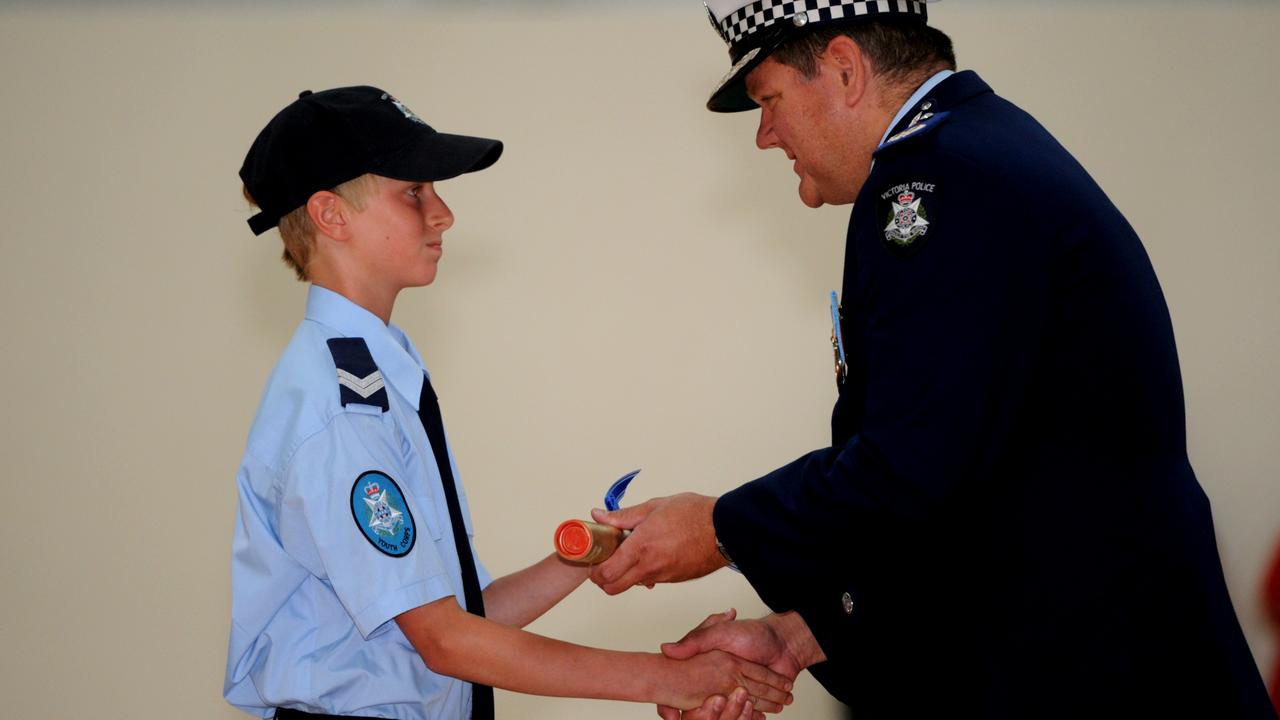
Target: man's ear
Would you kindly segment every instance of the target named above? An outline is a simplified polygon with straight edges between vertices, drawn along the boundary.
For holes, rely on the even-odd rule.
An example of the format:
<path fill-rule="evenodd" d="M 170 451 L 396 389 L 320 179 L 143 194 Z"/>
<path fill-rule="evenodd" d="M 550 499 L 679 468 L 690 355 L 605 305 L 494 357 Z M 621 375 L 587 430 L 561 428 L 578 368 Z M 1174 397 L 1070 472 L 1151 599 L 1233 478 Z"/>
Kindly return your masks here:
<path fill-rule="evenodd" d="M 331 191 L 326 191 L 315 192 L 308 200 L 306 204 L 306 210 L 317 232 L 336 240 L 344 240 L 348 238 L 350 233 L 349 222 L 350 207 L 342 197 Z"/>
<path fill-rule="evenodd" d="M 870 66 L 868 60 L 859 45 L 846 35 L 837 35 L 828 44 L 821 57 L 821 61 L 825 62 L 829 70 L 833 71 L 840 80 L 844 90 L 846 104 L 853 107 L 865 93 L 870 74 Z"/>

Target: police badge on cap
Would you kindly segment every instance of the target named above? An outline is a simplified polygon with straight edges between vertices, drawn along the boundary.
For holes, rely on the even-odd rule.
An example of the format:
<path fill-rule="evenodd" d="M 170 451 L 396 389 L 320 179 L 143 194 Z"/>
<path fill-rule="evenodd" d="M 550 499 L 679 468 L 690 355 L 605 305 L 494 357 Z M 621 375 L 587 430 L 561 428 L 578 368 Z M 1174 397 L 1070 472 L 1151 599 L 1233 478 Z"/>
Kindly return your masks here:
<path fill-rule="evenodd" d="M 713 27 L 728 46 L 732 66 L 714 90 L 707 104 L 708 109 L 717 112 L 736 112 L 754 109 L 758 106 L 746 94 L 745 77 L 783 43 L 813 29 L 835 23 L 887 15 L 906 16 L 927 22 L 926 3 L 933 0 L 706 0 L 704 4 Z"/>

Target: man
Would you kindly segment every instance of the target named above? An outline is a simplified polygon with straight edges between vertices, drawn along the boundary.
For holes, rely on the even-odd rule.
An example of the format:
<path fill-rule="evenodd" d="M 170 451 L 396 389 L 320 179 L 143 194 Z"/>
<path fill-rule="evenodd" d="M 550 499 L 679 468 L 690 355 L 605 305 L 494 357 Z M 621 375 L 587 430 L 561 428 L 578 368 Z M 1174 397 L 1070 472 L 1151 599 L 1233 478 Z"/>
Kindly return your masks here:
<path fill-rule="evenodd" d="M 860 718 L 969 717 L 1274 717 L 1225 588 L 1208 503 L 1187 460 L 1182 389 L 1169 315 L 1152 267 L 1135 232 L 1082 168 L 1033 118 L 999 97 L 973 72 L 956 73 L 951 41 L 928 24 L 921 1 L 709 2 L 713 23 L 729 46 L 733 67 L 707 103 L 712 111 L 760 110 L 757 146 L 781 149 L 793 163 L 805 205 L 852 204 L 836 340 L 838 397 L 832 417 L 832 444 L 716 499 L 684 493 L 595 518 L 634 531 L 615 555 L 593 571 L 593 580 L 611 594 L 638 584 L 682 581 L 734 562 L 775 615 L 747 622 L 716 615 L 665 652 L 677 658 L 721 647 L 790 674 L 806 667 Z M 742 708 L 730 697 L 723 718 Z"/>

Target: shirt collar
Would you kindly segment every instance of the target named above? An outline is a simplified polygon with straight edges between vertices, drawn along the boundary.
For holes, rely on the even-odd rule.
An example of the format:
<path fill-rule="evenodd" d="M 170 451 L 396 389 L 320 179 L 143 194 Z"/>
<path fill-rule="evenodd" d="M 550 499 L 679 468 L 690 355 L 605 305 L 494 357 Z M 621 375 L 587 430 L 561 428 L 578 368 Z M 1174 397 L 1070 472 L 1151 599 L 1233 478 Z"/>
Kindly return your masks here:
<path fill-rule="evenodd" d="M 887 127 L 879 144 L 883 145 L 892 130 L 897 127 L 911 109 L 922 100 L 941 82 L 955 73 L 951 70 L 942 70 L 926 80 L 902 106 Z"/>
<path fill-rule="evenodd" d="M 331 328 L 344 337 L 359 337 L 364 339 L 375 363 L 385 379 L 417 410 L 423 385 L 425 371 L 420 355 L 401 329 L 394 324 L 384 325 L 378 317 L 337 292 L 312 284 L 308 292 L 305 318 Z"/>

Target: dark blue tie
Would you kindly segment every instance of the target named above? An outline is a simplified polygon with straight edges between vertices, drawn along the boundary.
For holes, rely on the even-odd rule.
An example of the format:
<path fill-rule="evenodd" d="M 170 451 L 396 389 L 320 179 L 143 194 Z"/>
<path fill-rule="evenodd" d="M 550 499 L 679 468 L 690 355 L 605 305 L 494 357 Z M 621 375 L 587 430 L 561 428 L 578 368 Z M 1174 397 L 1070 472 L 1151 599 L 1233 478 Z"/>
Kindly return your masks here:
<path fill-rule="evenodd" d="M 471 613 L 483 617 L 485 613 L 482 593 L 474 560 L 467 535 L 446 445 L 442 419 L 437 397 L 428 378 L 424 377 L 419 407 L 419 416 L 430 442 L 442 482 L 461 571 L 466 609 Z M 494 720 L 493 689 L 488 685 L 473 684 L 472 720 Z"/>

